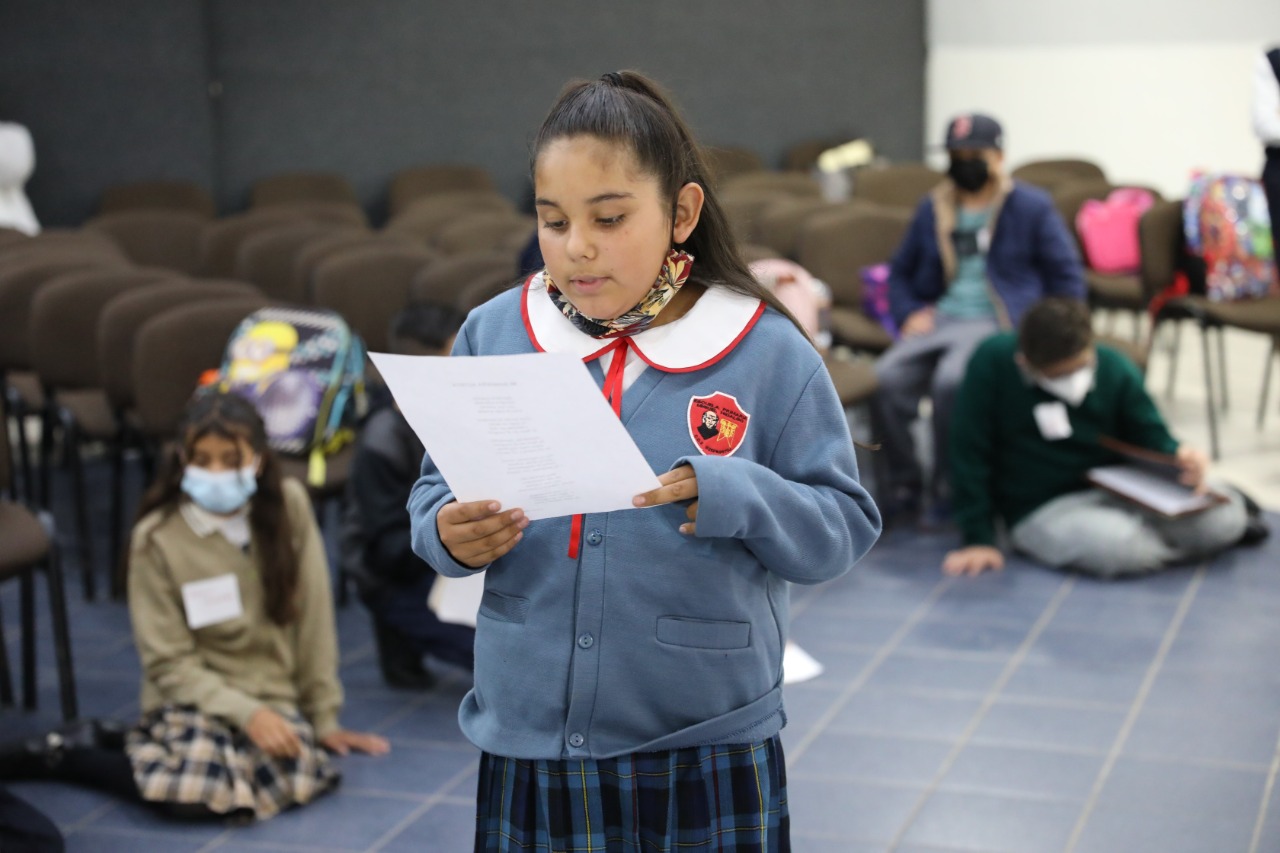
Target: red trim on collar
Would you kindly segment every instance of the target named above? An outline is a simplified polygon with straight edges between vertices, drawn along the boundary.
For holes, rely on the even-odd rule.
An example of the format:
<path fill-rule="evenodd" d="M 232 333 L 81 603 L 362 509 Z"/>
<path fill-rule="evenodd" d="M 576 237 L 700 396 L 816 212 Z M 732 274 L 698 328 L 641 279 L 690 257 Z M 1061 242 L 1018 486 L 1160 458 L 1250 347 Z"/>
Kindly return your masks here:
<path fill-rule="evenodd" d="M 643 361 L 650 366 L 661 371 L 671 373 L 684 373 L 697 371 L 717 363 L 733 350 L 752 329 L 763 313 L 766 307 L 766 303 L 761 301 L 754 314 L 735 338 L 726 347 L 713 357 L 697 365 L 681 368 L 667 367 L 656 363 L 647 357 L 636 342 L 632 341 L 632 348 Z"/>

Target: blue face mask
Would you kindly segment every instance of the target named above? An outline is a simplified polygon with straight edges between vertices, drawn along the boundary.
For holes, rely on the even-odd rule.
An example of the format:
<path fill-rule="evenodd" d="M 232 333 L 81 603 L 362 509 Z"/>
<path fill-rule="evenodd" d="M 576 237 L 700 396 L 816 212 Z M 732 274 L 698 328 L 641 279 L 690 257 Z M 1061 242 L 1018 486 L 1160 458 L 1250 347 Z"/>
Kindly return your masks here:
<path fill-rule="evenodd" d="M 210 512 L 223 515 L 233 513 L 245 506 L 250 498 L 257 490 L 256 461 L 237 470 L 220 471 L 216 472 L 192 465 L 186 466 L 181 485 L 182 490 L 200 507 Z"/>

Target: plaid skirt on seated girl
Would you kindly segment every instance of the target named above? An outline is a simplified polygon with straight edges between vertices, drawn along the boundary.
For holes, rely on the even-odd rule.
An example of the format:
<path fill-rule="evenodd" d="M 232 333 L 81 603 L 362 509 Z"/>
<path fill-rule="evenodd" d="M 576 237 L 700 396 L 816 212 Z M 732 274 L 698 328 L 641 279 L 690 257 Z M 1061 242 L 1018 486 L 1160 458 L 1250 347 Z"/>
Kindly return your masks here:
<path fill-rule="evenodd" d="M 138 726 L 127 734 L 126 747 L 139 793 L 145 801 L 173 805 L 202 805 L 215 814 L 252 816 L 264 820 L 293 805 L 303 805 L 337 786 L 340 776 L 323 747 L 317 743 L 312 726 L 295 714 L 285 714 L 301 741 L 302 748 L 298 758 L 272 758 L 253 743 L 245 732 L 216 717 L 204 715 L 191 706 L 166 706 L 146 714 Z"/>
<path fill-rule="evenodd" d="M 475 851 L 490 853 L 580 853 L 689 853 L 693 851 L 733 851 L 737 853 L 786 853 L 790 850 L 784 762 L 779 738 L 752 743 L 710 745 L 596 760 L 524 760 L 481 754 Z"/>

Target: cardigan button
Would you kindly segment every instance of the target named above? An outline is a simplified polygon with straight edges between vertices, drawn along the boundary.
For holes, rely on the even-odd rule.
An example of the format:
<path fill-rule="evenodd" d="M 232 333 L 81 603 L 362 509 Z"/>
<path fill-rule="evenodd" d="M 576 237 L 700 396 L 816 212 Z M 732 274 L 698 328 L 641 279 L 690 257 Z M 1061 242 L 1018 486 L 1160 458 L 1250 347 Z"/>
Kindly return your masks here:
<path fill-rule="evenodd" d="M 568 741 L 570 746 L 576 748 L 582 747 L 585 742 L 585 739 L 583 735 L 579 733 L 574 733 L 569 736 Z"/>
<path fill-rule="evenodd" d="M 603 540 L 603 535 L 600 530 L 594 529 L 588 534 L 587 539 L 588 543 L 593 546 L 598 546 Z"/>

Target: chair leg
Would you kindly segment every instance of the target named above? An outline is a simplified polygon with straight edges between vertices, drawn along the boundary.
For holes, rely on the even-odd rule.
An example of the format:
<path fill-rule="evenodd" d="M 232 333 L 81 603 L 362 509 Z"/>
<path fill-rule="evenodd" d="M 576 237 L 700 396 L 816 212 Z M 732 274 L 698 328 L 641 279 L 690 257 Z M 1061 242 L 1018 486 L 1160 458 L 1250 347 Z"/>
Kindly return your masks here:
<path fill-rule="evenodd" d="M 1182 324 L 1181 320 L 1174 320 L 1172 332 L 1173 336 L 1169 352 L 1169 368 L 1165 393 L 1166 399 L 1172 400 L 1173 394 L 1177 363 L 1180 347 Z"/>
<path fill-rule="evenodd" d="M 22 496 L 28 501 L 35 503 L 37 496 L 33 476 L 33 469 L 30 444 L 26 429 L 26 418 L 27 414 L 26 405 L 15 398 L 10 400 L 9 408 L 16 426 L 19 461 L 23 487 Z"/>
<path fill-rule="evenodd" d="M 14 698 L 12 678 L 4 635 L 3 624 L 4 619 L 0 618 L 0 707 L 8 708 L 13 706 Z"/>
<path fill-rule="evenodd" d="M 28 569 L 22 572 L 20 580 L 21 632 L 21 645 L 23 692 L 23 706 L 28 710 L 34 710 L 36 706 L 36 657 L 35 642 L 36 636 L 33 571 Z"/>
<path fill-rule="evenodd" d="M 51 613 L 51 622 L 59 681 L 61 709 L 64 721 L 74 720 L 78 715 L 78 709 L 64 581 L 57 549 L 55 544 L 51 549 L 45 564 L 46 581 Z"/>
<path fill-rule="evenodd" d="M 124 474 L 124 460 L 126 441 L 125 429 L 121 424 L 112 443 L 112 502 L 110 515 L 109 552 L 108 562 L 110 597 L 115 600 L 123 599 L 123 526 L 125 493 Z"/>
<path fill-rule="evenodd" d="M 1211 457 L 1215 462 L 1220 458 L 1218 441 L 1215 398 L 1215 392 L 1213 386 L 1213 366 L 1211 362 L 1209 338 L 1210 330 L 1202 324 L 1201 329 L 1201 338 L 1204 374 L 1206 389 L 1206 405 L 1210 438 Z"/>
<path fill-rule="evenodd" d="M 1263 428 L 1271 381 L 1271 374 L 1273 363 L 1280 359 L 1280 337 L 1273 337 L 1270 351 L 1265 364 L 1256 423 L 1256 427 L 1259 431 Z"/>
<path fill-rule="evenodd" d="M 83 462 L 80 453 L 79 429 L 74 421 L 68 416 L 62 419 L 62 432 L 67 462 L 71 471 L 79 556 L 81 566 L 82 590 L 86 600 L 93 601 L 96 597 L 96 576 L 94 571 L 91 534 L 88 516 L 87 497 L 84 479 Z"/>
<path fill-rule="evenodd" d="M 1229 406 L 1226 361 L 1225 338 L 1226 330 L 1224 326 L 1220 326 L 1217 331 L 1218 357 L 1218 363 L 1221 409 L 1226 412 Z"/>
<path fill-rule="evenodd" d="M 51 402 L 42 413 L 41 418 L 40 453 L 40 493 L 38 501 L 38 506 L 43 509 L 50 510 L 52 501 L 52 464 L 54 452 L 55 426 L 56 422 Z"/>

